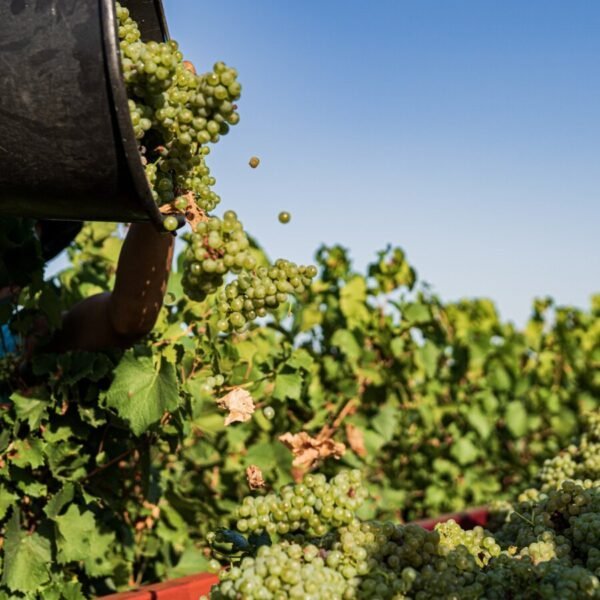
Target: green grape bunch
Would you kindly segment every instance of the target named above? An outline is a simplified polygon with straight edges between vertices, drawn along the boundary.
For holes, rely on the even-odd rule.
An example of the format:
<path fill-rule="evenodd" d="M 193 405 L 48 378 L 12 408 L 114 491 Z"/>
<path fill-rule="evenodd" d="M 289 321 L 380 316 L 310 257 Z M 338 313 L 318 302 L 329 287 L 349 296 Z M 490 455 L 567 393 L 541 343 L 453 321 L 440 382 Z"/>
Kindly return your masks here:
<path fill-rule="evenodd" d="M 184 60 L 176 42 L 143 42 L 137 25 L 126 8 L 117 4 L 118 29 L 123 74 L 128 94 L 131 121 L 138 141 L 147 179 L 154 199 L 166 216 L 162 224 L 167 231 L 174 231 L 180 226 L 175 214 L 184 214 L 192 226 L 192 233 L 186 237 L 188 247 L 185 253 L 183 284 L 187 296 L 194 301 L 204 301 L 209 294 L 218 293 L 219 318 L 217 328 L 219 332 L 240 331 L 248 323 L 273 311 L 288 300 L 290 295 L 302 294 L 318 271 L 314 266 L 300 266 L 281 258 L 272 265 L 257 267 L 257 262 L 251 251 L 248 237 L 235 212 L 228 209 L 221 218 L 210 214 L 222 201 L 213 189 L 216 182 L 205 160 L 210 152 L 209 143 L 215 143 L 240 121 L 236 102 L 241 96 L 241 86 L 237 79 L 237 71 L 221 62 L 216 63 L 211 72 L 199 75 L 192 64 Z M 252 158 L 251 165 L 258 166 L 258 159 Z"/>
<path fill-rule="evenodd" d="M 189 61 L 185 61 L 174 40 L 160 43 L 153 41 L 143 43 L 137 23 L 131 17 L 127 8 L 117 4 L 118 27 L 123 74 L 129 98 L 129 110 L 136 138 L 144 149 L 145 170 L 155 201 L 160 205 L 176 202 L 182 207 L 181 197 L 191 192 L 198 206 L 205 211 L 212 211 L 221 200 L 211 189 L 215 182 L 204 159 L 209 152 L 208 142 L 216 143 L 221 136 L 228 133 L 230 126 L 239 123 L 236 102 L 241 96 L 241 86 L 237 79 L 237 71 L 220 62 L 216 63 L 211 72 L 199 75 Z"/>

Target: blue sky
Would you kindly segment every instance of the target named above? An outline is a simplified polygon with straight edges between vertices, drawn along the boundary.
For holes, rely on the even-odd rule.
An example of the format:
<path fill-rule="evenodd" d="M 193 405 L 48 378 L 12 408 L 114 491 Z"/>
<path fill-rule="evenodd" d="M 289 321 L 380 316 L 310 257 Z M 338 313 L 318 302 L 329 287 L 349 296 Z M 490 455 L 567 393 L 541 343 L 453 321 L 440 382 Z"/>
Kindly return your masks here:
<path fill-rule="evenodd" d="M 300 3 L 270 0 L 214 2 L 195 0 L 163 0 L 171 34 L 199 70 L 206 70 L 218 59 L 238 68 L 243 89 L 240 124 L 214 148 L 210 163 L 222 198 L 221 209 L 233 208 L 271 255 L 307 263 L 320 243 L 340 243 L 350 248 L 356 267 L 363 268 L 386 243 L 401 245 L 418 272 L 446 300 L 475 295 L 494 298 L 503 317 L 522 323 L 527 316 L 533 296 L 552 294 L 559 302 L 587 306 L 591 293 L 600 291 L 600 72 L 600 2 L 593 1 L 305 0 Z M 276 217 L 282 208 L 292 213 L 291 223 L 281 226 Z M 246 164 L 252 154 L 261 157 L 261 165 L 254 171 Z"/>
<path fill-rule="evenodd" d="M 249 231 L 259 239 L 273 258 L 283 256 L 298 262 L 309 262 L 320 243 L 340 243 L 349 248 L 357 268 L 362 269 L 387 242 L 403 247 L 418 272 L 447 301 L 470 295 L 494 298 L 503 317 L 522 324 L 529 313 L 532 297 L 550 294 L 560 303 L 587 306 L 591 293 L 600 291 L 600 71 L 600 1 L 535 0 L 304 0 L 300 2 L 268 0 L 213 2 L 202 0 L 163 0 L 172 37 L 179 41 L 184 54 L 204 72 L 218 59 L 238 68 L 244 92 L 239 103 L 241 122 L 213 148 L 210 163 L 224 209 L 235 209 Z M 282 226 L 276 218 L 281 209 L 292 212 L 292 222 Z M 247 165 L 252 154 L 262 158 L 255 171 Z"/>

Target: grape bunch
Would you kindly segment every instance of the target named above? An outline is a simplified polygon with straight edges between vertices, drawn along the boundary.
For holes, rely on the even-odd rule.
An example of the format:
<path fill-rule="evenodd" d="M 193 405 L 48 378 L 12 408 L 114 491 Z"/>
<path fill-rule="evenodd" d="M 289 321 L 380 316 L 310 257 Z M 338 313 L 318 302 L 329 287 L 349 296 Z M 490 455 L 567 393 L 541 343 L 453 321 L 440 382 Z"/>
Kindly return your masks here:
<path fill-rule="evenodd" d="M 172 40 L 165 42 L 143 42 L 137 24 L 131 17 L 127 8 L 117 4 L 118 29 L 124 79 L 128 91 L 130 115 L 136 138 L 145 150 L 146 174 L 158 205 L 174 203 L 175 208 L 185 211 L 189 201 L 184 199 L 189 193 L 202 210 L 212 211 L 221 199 L 211 189 L 215 182 L 204 159 L 210 150 L 205 144 L 217 142 L 221 135 L 227 134 L 230 126 L 240 122 L 235 102 L 241 96 L 241 86 L 237 79 L 237 71 L 218 61 L 209 73 L 198 75 L 192 64 L 184 60 L 176 42 Z"/>
<path fill-rule="evenodd" d="M 247 235 L 233 210 L 226 211 L 222 219 L 209 215 L 219 204 L 221 199 L 212 188 L 216 182 L 206 162 L 210 149 L 207 144 L 216 142 L 239 122 L 236 101 L 240 98 L 241 86 L 237 79 L 237 71 L 221 62 L 216 63 L 211 72 L 199 75 L 191 63 L 184 60 L 176 42 L 172 40 L 163 43 L 142 41 L 138 25 L 132 18 L 127 8 L 117 5 L 118 30 L 124 80 L 128 92 L 130 117 L 139 144 L 146 175 L 155 201 L 169 213 L 162 223 L 166 230 L 173 231 L 180 226 L 175 214 L 186 215 L 193 224 L 193 232 L 188 237 L 189 246 L 185 254 L 183 285 L 189 299 L 200 301 L 219 290 L 217 327 L 220 332 L 239 331 L 249 322 L 266 314 L 288 300 L 290 294 L 301 294 L 316 274 L 315 266 L 298 266 L 282 259 L 267 267 L 257 267 L 257 262 L 251 251 Z"/>
<path fill-rule="evenodd" d="M 217 307 L 221 318 L 217 323 L 217 328 L 224 333 L 232 328 L 236 330 L 242 329 L 247 322 L 266 315 L 269 310 L 273 311 L 288 300 L 290 294 L 301 294 L 310 284 L 312 279 L 317 273 L 316 267 L 312 266 L 297 265 L 284 259 L 279 259 L 270 267 L 260 266 L 254 271 L 250 271 L 244 267 L 238 277 L 226 285 L 217 295 L 218 302 Z"/>
<path fill-rule="evenodd" d="M 217 307 L 220 317 L 217 323 L 218 331 L 241 330 L 247 322 L 266 316 L 268 309 L 274 310 L 288 300 L 289 294 L 303 292 L 317 272 L 315 266 L 298 266 L 281 258 L 271 267 L 257 267 L 257 262 L 250 249 L 250 242 L 234 211 L 226 211 L 221 219 L 214 217 L 198 224 L 194 233 L 188 238 L 189 244 L 185 254 L 183 285 L 188 297 L 200 301 L 223 286 L 226 274 L 231 273 L 237 276 L 220 290 L 217 297 Z"/>
<path fill-rule="evenodd" d="M 600 485 L 600 411 L 595 411 L 587 414 L 583 419 L 582 432 L 579 438 L 556 456 L 545 461 L 537 476 L 537 480 L 542 491 L 547 491 L 558 488 L 564 480 L 572 480 L 582 484 L 587 481 Z"/>
<path fill-rule="evenodd" d="M 188 238 L 189 244 L 184 256 L 186 260 L 184 269 L 183 286 L 188 296 L 195 300 L 200 301 L 223 285 L 225 275 L 230 271 L 240 272 L 242 268 L 250 270 L 256 266 L 256 260 L 248 250 L 250 246 L 248 239 L 234 211 L 226 211 L 222 219 L 216 217 L 212 217 L 198 224 L 195 231 Z"/>
<path fill-rule="evenodd" d="M 305 476 L 302 484 L 285 486 L 279 494 L 270 493 L 264 496 L 255 497 L 247 496 L 237 511 L 237 520 L 236 527 L 239 532 L 259 534 L 265 532 L 272 536 L 299 532 L 318 537 L 324 536 L 331 528 L 336 528 L 348 524 L 353 520 L 355 512 L 367 497 L 367 492 L 362 484 L 360 470 L 350 472 L 342 471 L 329 482 L 320 474 Z"/>

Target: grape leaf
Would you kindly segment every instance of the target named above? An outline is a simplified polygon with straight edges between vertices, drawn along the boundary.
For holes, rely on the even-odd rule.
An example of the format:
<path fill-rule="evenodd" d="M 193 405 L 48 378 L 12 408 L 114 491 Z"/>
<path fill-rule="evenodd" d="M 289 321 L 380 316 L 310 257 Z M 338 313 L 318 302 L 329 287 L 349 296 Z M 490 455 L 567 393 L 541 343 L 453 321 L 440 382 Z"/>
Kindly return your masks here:
<path fill-rule="evenodd" d="M 47 401 L 35 398 L 30 398 L 15 392 L 11 395 L 10 399 L 13 404 L 16 415 L 19 420 L 27 421 L 30 429 L 33 430 L 37 428 L 42 420 L 46 415 L 48 403 Z"/>
<path fill-rule="evenodd" d="M 522 402 L 516 400 L 509 403 L 506 410 L 505 417 L 506 426 L 515 438 L 521 437 L 526 433 L 528 428 L 527 417 L 527 412 L 522 403 Z"/>
<path fill-rule="evenodd" d="M 42 465 L 44 461 L 43 451 L 45 444 L 43 441 L 37 438 L 28 438 L 30 439 L 18 440 L 14 443 L 14 454 L 11 458 L 11 462 L 18 467 L 24 467 L 29 466 L 34 469 Z"/>
<path fill-rule="evenodd" d="M 50 541 L 36 532 L 30 534 L 20 528 L 20 512 L 15 510 L 6 528 L 4 544 L 4 567 L 2 577 L 2 583 L 12 591 L 33 592 L 41 585 L 49 581 L 50 577 L 51 549 Z"/>
<path fill-rule="evenodd" d="M 301 396 L 302 386 L 302 375 L 296 371 L 292 373 L 278 373 L 275 378 L 275 387 L 273 393 L 273 398 L 281 400 L 291 399 L 295 400 L 299 400 Z"/>
<path fill-rule="evenodd" d="M 468 438 L 462 437 L 453 444 L 450 450 L 450 454 L 457 460 L 459 464 L 463 466 L 473 462 L 479 457 L 479 450 Z"/>
<path fill-rule="evenodd" d="M 364 278 L 360 276 L 353 276 L 342 289 L 340 293 L 340 307 L 343 314 L 347 319 L 349 327 L 351 328 L 367 321 L 369 317 L 369 311 L 365 303 L 366 302 L 367 286 Z"/>
<path fill-rule="evenodd" d="M 65 514 L 54 518 L 57 525 L 58 533 L 57 537 L 58 557 L 58 561 L 63 564 L 73 561 L 85 560 L 90 553 L 92 544 L 96 531 L 96 526 L 93 514 L 88 510 L 82 510 L 74 504 L 71 504 Z"/>
<path fill-rule="evenodd" d="M 110 387 L 104 395 L 107 406 L 115 409 L 119 416 L 126 420 L 135 434 L 139 435 L 161 419 L 165 412 L 177 409 L 179 402 L 179 395 L 175 367 L 167 361 L 161 360 L 158 367 L 154 366 L 152 359 L 146 356 L 136 357 L 133 351 L 127 351 L 115 371 L 115 377 Z"/>
<path fill-rule="evenodd" d="M 7 489 L 4 484 L 0 484 L 0 521 L 4 518 L 7 512 L 9 507 L 17 500 L 18 496 Z"/>
<path fill-rule="evenodd" d="M 350 361 L 355 361 L 360 357 L 361 351 L 361 347 L 352 333 L 345 329 L 338 329 L 331 338 L 331 343 L 339 348 L 346 356 Z"/>

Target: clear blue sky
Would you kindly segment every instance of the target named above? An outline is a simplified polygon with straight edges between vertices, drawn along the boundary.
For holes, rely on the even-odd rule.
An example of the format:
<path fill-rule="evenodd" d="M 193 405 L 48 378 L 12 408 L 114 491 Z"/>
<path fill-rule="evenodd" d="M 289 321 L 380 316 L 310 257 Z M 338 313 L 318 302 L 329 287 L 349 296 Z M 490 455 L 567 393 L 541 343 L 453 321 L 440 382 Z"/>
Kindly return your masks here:
<path fill-rule="evenodd" d="M 388 242 L 402 246 L 419 273 L 446 300 L 482 295 L 495 299 L 503 317 L 522 323 L 528 315 L 533 296 L 552 294 L 559 302 L 587 306 L 590 293 L 600 291 L 600 3 L 596 0 L 468 0 L 261 0 L 247 1 L 163 0 L 171 33 L 199 70 L 207 70 L 218 59 L 238 68 L 243 89 L 240 124 L 214 147 L 210 163 L 223 201 L 219 210 L 232 208 L 272 255 L 307 263 L 320 243 L 341 243 L 349 248 L 360 269 Z M 282 208 L 292 213 L 291 223 L 281 226 L 276 217 Z M 262 163 L 255 171 L 247 165 L 250 155 L 260 156 Z"/>
<path fill-rule="evenodd" d="M 305 0 L 298 2 L 269 0 L 210 2 L 202 0 L 163 0 L 172 37 L 178 40 L 185 55 L 204 71 L 220 58 L 238 69 L 243 87 L 240 124 L 214 148 L 211 163 L 224 209 L 232 207 L 273 257 L 283 255 L 299 262 L 309 261 L 320 243 L 340 243 L 350 248 L 357 267 L 361 268 L 388 242 L 402 246 L 419 273 L 445 299 L 483 295 L 495 299 L 503 317 L 523 323 L 534 296 L 552 294 L 559 302 L 587 306 L 590 294 L 600 290 L 600 1 L 505 0 Z M 279 225 L 276 214 L 283 209 L 293 213 L 289 225 Z M 254 171 L 247 164 L 251 154 L 261 157 L 261 165 Z"/>

